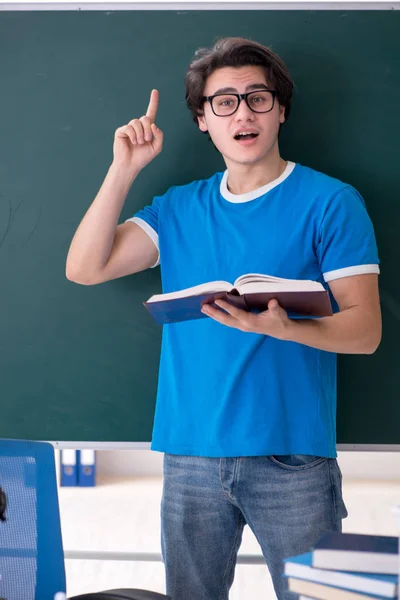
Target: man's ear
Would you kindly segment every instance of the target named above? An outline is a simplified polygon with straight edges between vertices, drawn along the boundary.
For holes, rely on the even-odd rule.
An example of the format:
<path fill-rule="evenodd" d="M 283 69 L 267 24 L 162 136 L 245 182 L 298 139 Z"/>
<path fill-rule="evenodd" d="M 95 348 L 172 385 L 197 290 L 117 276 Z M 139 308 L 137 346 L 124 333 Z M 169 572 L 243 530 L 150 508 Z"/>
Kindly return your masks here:
<path fill-rule="evenodd" d="M 285 106 L 281 106 L 280 104 L 279 111 L 279 120 L 282 125 L 285 121 Z"/>
<path fill-rule="evenodd" d="M 208 130 L 207 124 L 206 123 L 204 114 L 202 115 L 198 115 L 197 117 L 199 129 L 203 132 L 207 132 Z"/>

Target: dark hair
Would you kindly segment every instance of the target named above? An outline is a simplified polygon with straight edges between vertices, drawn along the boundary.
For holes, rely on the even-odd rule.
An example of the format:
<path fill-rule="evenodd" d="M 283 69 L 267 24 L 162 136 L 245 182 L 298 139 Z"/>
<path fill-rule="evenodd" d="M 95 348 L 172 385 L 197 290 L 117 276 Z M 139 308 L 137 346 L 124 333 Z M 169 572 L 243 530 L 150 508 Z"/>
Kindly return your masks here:
<path fill-rule="evenodd" d="M 253 65 L 260 66 L 264 69 L 267 81 L 277 93 L 278 102 L 281 106 L 285 106 L 285 120 L 289 117 L 291 105 L 293 82 L 286 66 L 282 59 L 270 49 L 258 43 L 245 38 L 233 37 L 219 39 L 212 48 L 201 48 L 197 50 L 189 66 L 185 76 L 186 100 L 187 105 L 192 114 L 194 121 L 197 125 L 197 117 L 203 114 L 203 102 L 204 90 L 207 79 L 215 70 L 225 67 L 236 67 Z"/>

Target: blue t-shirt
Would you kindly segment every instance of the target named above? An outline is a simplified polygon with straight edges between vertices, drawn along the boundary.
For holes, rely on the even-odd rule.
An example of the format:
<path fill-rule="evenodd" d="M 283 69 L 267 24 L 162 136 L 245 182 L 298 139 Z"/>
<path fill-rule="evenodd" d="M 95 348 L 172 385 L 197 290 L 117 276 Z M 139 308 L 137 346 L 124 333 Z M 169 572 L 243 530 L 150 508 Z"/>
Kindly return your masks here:
<path fill-rule="evenodd" d="M 215 457 L 298 454 L 336 457 L 336 354 L 255 333 L 243 332 L 223 325 L 208 317 L 197 320 L 165 325 L 163 329 L 158 391 L 151 449 L 173 454 Z M 215 280 L 233 281 L 244 273 L 262 273 L 285 278 L 317 280 L 328 289 L 328 281 L 362 273 L 379 273 L 377 250 L 373 228 L 362 198 L 353 187 L 309 168 L 289 162 L 283 175 L 269 184 L 246 194 L 234 195 L 227 189 L 227 173 L 217 173 L 208 179 L 170 188 L 164 196 L 154 198 L 153 203 L 137 213 L 132 220 L 145 230 L 159 248 L 163 293 L 171 292 Z M 332 297 L 334 311 L 338 308 Z"/>

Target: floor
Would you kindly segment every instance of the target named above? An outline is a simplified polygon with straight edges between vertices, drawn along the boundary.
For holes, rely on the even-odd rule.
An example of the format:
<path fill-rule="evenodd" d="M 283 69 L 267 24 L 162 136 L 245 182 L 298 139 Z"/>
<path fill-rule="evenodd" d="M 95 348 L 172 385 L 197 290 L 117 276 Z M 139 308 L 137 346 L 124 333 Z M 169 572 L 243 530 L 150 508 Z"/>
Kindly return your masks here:
<path fill-rule="evenodd" d="M 159 509 L 162 485 L 161 477 L 111 478 L 99 478 L 95 488 L 61 488 L 59 492 L 64 548 L 68 550 L 103 550 L 138 552 L 160 552 L 159 538 L 160 534 Z M 161 562 L 124 562 L 71 559 L 66 561 L 68 596 L 107 589 L 128 587 L 165 592 L 163 566 Z M 343 481 L 343 493 L 349 516 L 343 523 L 343 530 L 348 532 L 371 533 L 396 536 L 398 530 L 392 507 L 400 504 L 400 477 L 398 481 L 366 481 L 353 480 Z M 234 584 L 231 590 L 230 600 L 246 600 L 253 598 L 268 600 L 277 600 L 266 567 L 259 565 L 237 565 Z M 250 530 L 246 527 L 240 552 L 246 554 L 259 554 L 259 547 Z"/>

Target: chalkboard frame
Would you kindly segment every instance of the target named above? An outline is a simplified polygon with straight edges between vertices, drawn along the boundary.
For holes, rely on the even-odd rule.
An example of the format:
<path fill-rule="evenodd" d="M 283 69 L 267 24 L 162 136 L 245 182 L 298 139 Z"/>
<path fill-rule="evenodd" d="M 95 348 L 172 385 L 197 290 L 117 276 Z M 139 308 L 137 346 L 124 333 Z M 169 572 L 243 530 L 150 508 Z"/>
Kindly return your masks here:
<path fill-rule="evenodd" d="M 242 3 L 218 2 L 211 5 L 206 2 L 186 2 L 162 2 L 131 3 L 66 2 L 58 3 L 50 2 L 28 3 L 24 2 L 16 3 L 0 3 L 0 11 L 31 11 L 50 10 L 54 11 L 63 10 L 109 10 L 113 11 L 126 10 L 228 10 L 311 10 L 400 10 L 400 2 L 297 2 L 260 2 Z M 90 448 L 102 450 L 109 449 L 149 449 L 150 442 L 87 442 L 49 441 L 57 449 L 70 448 Z M 400 444 L 338 444 L 336 448 L 340 451 L 400 451 Z"/>

